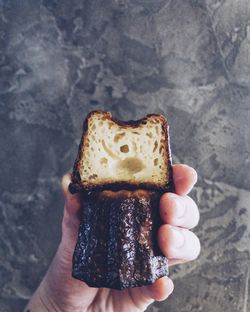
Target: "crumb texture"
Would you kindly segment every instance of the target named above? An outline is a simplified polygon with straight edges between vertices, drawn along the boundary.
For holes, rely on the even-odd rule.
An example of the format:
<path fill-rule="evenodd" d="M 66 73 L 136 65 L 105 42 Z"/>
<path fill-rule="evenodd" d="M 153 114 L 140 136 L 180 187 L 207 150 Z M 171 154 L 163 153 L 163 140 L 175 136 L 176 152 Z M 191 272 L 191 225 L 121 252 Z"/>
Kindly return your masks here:
<path fill-rule="evenodd" d="M 102 184 L 113 182 L 155 183 L 157 185 L 165 185 L 168 181 L 168 159 L 167 138 L 163 126 L 164 120 L 162 116 L 158 117 L 156 116 L 148 117 L 145 122 L 141 123 L 137 127 L 120 125 L 112 120 L 108 119 L 101 113 L 93 113 L 88 119 L 88 127 L 83 139 L 83 145 L 78 167 L 82 185 Z"/>

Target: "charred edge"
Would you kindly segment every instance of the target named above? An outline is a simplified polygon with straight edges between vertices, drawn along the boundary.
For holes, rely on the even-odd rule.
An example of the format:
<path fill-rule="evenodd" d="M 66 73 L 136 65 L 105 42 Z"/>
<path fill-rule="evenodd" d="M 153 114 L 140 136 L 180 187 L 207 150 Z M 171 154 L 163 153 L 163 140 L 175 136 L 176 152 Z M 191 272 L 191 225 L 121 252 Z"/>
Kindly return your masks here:
<path fill-rule="evenodd" d="M 172 192 L 175 193 L 175 188 L 173 176 L 173 170 L 172 159 L 170 143 L 169 124 L 168 126 L 167 122 L 162 126 L 164 127 L 163 130 L 165 134 L 166 140 L 167 159 L 168 167 L 168 178 L 169 176 L 168 185 L 168 192 Z"/>
<path fill-rule="evenodd" d="M 72 273 L 72 277 L 76 279 L 80 280 L 87 284 L 89 287 L 100 288 L 108 288 L 115 289 L 120 291 L 129 288 L 141 287 L 144 286 L 151 285 L 155 282 L 160 278 L 165 277 L 163 276 L 168 276 L 168 270 L 165 270 L 167 271 L 163 273 L 158 275 L 157 277 L 150 280 L 145 281 L 141 282 L 137 281 L 135 282 L 131 282 L 129 286 L 124 286 L 120 283 L 117 282 L 117 283 L 112 284 L 112 286 L 108 283 L 100 283 L 96 282 L 96 283 L 91 280 L 87 279 L 88 278 L 83 278 L 79 275 Z"/>
<path fill-rule="evenodd" d="M 88 122 L 89 118 L 96 114 L 101 114 L 104 116 L 101 118 L 106 119 L 112 121 L 118 125 L 126 128 L 127 127 L 131 127 L 136 128 L 142 124 L 145 124 L 149 118 L 153 117 L 154 118 L 160 119 L 163 123 L 164 125 L 166 124 L 167 126 L 167 120 L 164 115 L 158 114 L 149 114 L 142 118 L 137 120 L 134 120 L 122 121 L 113 117 L 111 112 L 99 110 L 96 110 L 89 113 L 86 118 L 83 125 L 83 132 L 86 132 L 88 128 Z"/>
<path fill-rule="evenodd" d="M 134 184 L 127 182 L 117 182 L 100 185 L 93 184 L 93 185 L 87 187 L 85 186 L 80 185 L 82 184 L 72 182 L 69 186 L 69 191 L 73 194 L 81 191 L 82 192 L 102 191 L 105 190 L 117 191 L 122 190 L 135 190 L 142 189 L 152 191 L 157 191 L 161 193 L 173 191 L 174 190 L 174 186 L 173 184 L 169 182 L 167 186 L 161 187 L 151 184 L 147 183 L 143 183 L 139 184 L 138 183 Z M 171 179 L 172 181 L 172 176 Z"/>
<path fill-rule="evenodd" d="M 79 184 L 77 183 L 71 182 L 73 183 L 70 183 L 68 188 L 70 193 L 73 194 L 77 193 L 81 191 L 81 188 Z"/>

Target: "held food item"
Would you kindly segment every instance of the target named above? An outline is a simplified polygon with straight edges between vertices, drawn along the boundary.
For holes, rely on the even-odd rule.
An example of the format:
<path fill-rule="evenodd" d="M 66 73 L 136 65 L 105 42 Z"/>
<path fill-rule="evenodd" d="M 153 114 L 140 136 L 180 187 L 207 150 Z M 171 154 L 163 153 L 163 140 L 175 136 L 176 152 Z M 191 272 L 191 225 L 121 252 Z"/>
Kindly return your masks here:
<path fill-rule="evenodd" d="M 72 178 L 71 191 L 85 190 L 120 189 L 136 189 L 140 188 L 161 191 L 167 191 L 172 185 L 170 151 L 168 133 L 168 126 L 165 117 L 161 115 L 151 114 L 140 120 L 136 121 L 123 122 L 113 119 L 110 112 L 95 111 L 89 114 L 84 124 L 83 134 L 79 148 L 78 156 L 75 163 Z"/>
<path fill-rule="evenodd" d="M 167 121 L 162 115 L 149 115 L 138 121 L 123 122 L 113 119 L 110 112 L 94 111 L 88 115 L 84 124 L 83 133 L 69 188 L 72 193 L 81 192 L 81 222 L 73 259 L 73 265 L 72 276 L 94 287 L 105 287 L 117 289 L 147 285 L 152 283 L 157 279 L 168 274 L 167 258 L 163 256 L 157 245 L 157 231 L 161 223 L 159 215 L 159 200 L 162 193 L 166 191 L 174 191 Z"/>
<path fill-rule="evenodd" d="M 79 231 L 78 241 L 75 249 L 73 265 L 73 277 L 84 281 L 90 286 L 120 289 L 151 284 L 157 279 L 168 274 L 167 258 L 163 257 L 158 247 L 156 239 L 157 235 L 157 230 L 160 224 L 160 219 L 158 213 L 159 194 L 154 191 L 143 190 L 133 191 L 122 190 L 113 192 L 109 190 L 95 193 L 84 199 L 84 206 L 82 212 L 82 218 Z"/>

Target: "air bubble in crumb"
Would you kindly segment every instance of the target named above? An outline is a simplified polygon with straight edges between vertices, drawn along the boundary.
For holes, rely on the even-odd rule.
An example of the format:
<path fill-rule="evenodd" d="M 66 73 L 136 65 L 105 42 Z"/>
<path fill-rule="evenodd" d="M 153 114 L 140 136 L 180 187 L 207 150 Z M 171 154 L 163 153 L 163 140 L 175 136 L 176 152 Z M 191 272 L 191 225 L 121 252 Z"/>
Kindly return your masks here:
<path fill-rule="evenodd" d="M 156 140 L 154 143 L 154 147 L 153 152 L 155 152 L 158 146 L 158 142 Z"/>
<path fill-rule="evenodd" d="M 125 145 L 120 146 L 120 151 L 123 153 L 128 153 L 129 151 L 129 147 L 127 144 Z"/>
<path fill-rule="evenodd" d="M 104 158 L 101 158 L 100 162 L 102 165 L 106 165 L 108 162 L 107 158 L 103 157 Z"/>
<path fill-rule="evenodd" d="M 114 142 L 117 143 L 121 138 L 125 136 L 125 133 L 123 132 L 119 132 L 121 133 L 117 133 L 114 137 Z"/>
<path fill-rule="evenodd" d="M 99 176 L 97 174 L 93 174 L 89 176 L 89 179 L 95 179 Z"/>

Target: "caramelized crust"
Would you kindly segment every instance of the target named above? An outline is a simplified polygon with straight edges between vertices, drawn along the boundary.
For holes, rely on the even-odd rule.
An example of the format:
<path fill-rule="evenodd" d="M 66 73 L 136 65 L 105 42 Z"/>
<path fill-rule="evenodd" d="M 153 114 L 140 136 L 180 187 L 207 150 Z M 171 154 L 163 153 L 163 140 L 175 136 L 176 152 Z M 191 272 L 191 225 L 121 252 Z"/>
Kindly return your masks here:
<path fill-rule="evenodd" d="M 74 254 L 73 261 L 73 277 L 81 280 L 93 287 L 106 287 L 116 289 L 121 289 L 151 284 L 157 279 L 168 274 L 168 266 L 167 258 L 163 256 L 158 247 L 157 242 L 157 232 L 158 228 L 161 223 L 158 210 L 160 193 L 152 191 L 143 190 L 129 191 L 123 190 L 118 192 L 108 191 L 95 192 L 88 194 L 82 194 L 82 218 L 77 243 Z"/>

